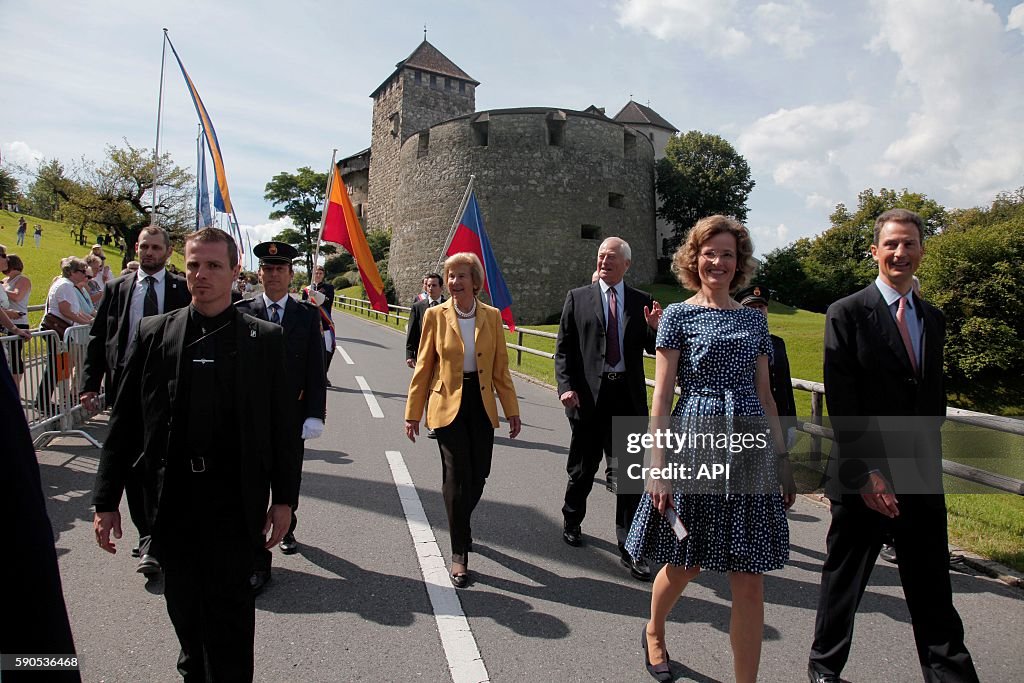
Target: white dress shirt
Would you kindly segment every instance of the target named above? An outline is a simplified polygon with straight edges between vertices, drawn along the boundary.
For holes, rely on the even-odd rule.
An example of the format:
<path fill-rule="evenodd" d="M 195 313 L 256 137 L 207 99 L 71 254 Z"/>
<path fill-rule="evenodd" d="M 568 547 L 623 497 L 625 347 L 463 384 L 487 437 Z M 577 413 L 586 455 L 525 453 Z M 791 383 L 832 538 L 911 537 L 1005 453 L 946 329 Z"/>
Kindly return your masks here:
<path fill-rule="evenodd" d="M 617 303 L 617 313 L 620 360 L 615 366 L 605 364 L 603 372 L 625 372 L 624 353 L 624 283 L 621 281 L 614 286 Z M 602 297 L 602 302 L 606 326 L 605 330 L 607 331 L 609 304 L 608 290 L 611 288 L 603 280 L 599 280 Z"/>
<path fill-rule="evenodd" d="M 148 285 L 144 279 L 151 276 L 155 279 L 154 283 L 158 313 L 165 313 L 165 292 L 164 281 L 168 272 L 163 268 L 159 271 L 151 275 L 146 273 L 140 268 L 136 273 L 136 280 L 132 294 L 129 312 L 129 350 L 133 347 L 137 336 L 139 324 L 143 316 L 145 298 Z M 125 354 L 126 359 L 129 354 Z"/>
<path fill-rule="evenodd" d="M 283 320 L 285 313 L 286 304 L 288 300 L 289 296 L 287 293 L 278 301 L 271 300 L 264 291 L 261 295 L 263 299 L 267 312 L 267 319 L 272 320 L 273 313 L 270 307 L 274 304 L 277 304 L 280 308 L 279 314 L 280 318 L 279 324 L 283 324 Z"/>
<path fill-rule="evenodd" d="M 906 314 L 905 319 L 916 359 L 916 366 L 920 369 L 922 362 L 921 351 L 923 335 L 923 325 L 919 313 L 914 306 L 913 293 L 912 289 L 903 295 L 883 281 L 881 277 L 877 277 L 875 282 L 885 301 L 895 322 L 900 298 L 902 297 L 906 299 L 905 308 Z"/>

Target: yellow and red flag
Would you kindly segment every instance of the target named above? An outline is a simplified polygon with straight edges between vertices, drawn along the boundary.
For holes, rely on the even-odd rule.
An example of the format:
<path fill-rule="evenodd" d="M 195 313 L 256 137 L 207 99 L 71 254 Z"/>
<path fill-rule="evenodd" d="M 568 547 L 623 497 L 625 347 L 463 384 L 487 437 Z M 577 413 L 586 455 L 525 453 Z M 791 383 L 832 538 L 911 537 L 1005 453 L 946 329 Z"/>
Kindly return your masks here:
<path fill-rule="evenodd" d="M 345 248 L 353 257 L 358 267 L 362 282 L 373 309 L 387 313 L 388 306 L 384 291 L 384 285 L 368 245 L 361 225 L 348 196 L 346 188 L 336 165 L 332 163 L 332 176 L 320 240 L 337 244 Z"/>

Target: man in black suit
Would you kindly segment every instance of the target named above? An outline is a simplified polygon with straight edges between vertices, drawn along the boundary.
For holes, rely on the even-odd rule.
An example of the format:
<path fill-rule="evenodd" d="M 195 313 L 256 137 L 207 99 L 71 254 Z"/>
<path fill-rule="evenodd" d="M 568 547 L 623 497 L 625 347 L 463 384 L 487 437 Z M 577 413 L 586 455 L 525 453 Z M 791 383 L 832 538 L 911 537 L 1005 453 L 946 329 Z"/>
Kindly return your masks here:
<path fill-rule="evenodd" d="M 285 393 L 291 409 L 287 417 L 289 438 L 294 439 L 299 453 L 303 451 L 303 440 L 319 438 L 323 431 L 326 412 L 326 390 L 320 314 L 315 304 L 297 301 L 289 295 L 288 289 L 294 274 L 292 262 L 299 254 L 291 244 L 271 241 L 258 244 L 252 249 L 259 262 L 258 275 L 264 290 L 260 296 L 234 304 L 240 311 L 282 326 L 286 342 L 288 388 Z M 254 593 L 259 594 L 271 577 L 272 553 L 260 544 L 256 551 L 256 561 L 251 583 Z M 283 554 L 294 554 L 298 548 L 294 533 L 297 521 L 294 508 L 291 524 L 280 545 Z"/>
<path fill-rule="evenodd" d="M 120 277 L 104 284 L 104 293 L 91 328 L 84 367 L 83 388 L 80 397 L 83 406 L 93 413 L 100 409 L 98 394 L 102 381 L 105 388 L 105 402 L 109 407 L 114 404 L 120 379 L 129 356 L 135 345 L 139 322 L 145 317 L 175 310 L 187 306 L 191 300 L 185 279 L 168 271 L 165 265 L 173 252 L 167 231 L 157 226 L 148 226 L 140 232 L 136 248 L 140 267 L 136 273 Z M 140 535 L 138 547 L 132 554 L 141 557 L 136 571 L 147 575 L 159 573 L 160 564 L 150 549 L 147 505 L 151 504 L 142 488 L 140 469 L 133 468 L 126 483 L 126 494 L 131 518 Z"/>
<path fill-rule="evenodd" d="M 320 307 L 321 324 L 324 338 L 324 361 L 326 386 L 331 388 L 332 384 L 326 374 L 329 370 L 336 345 L 336 332 L 333 320 L 332 313 L 335 296 L 335 289 L 333 285 L 325 281 L 325 271 L 324 266 L 318 265 L 314 267 L 312 284 L 302 290 L 302 300 L 307 301 L 312 301 Z"/>
<path fill-rule="evenodd" d="M 406 365 L 410 368 L 415 368 L 421 334 L 422 320 L 427 308 L 441 304 L 446 300 L 442 293 L 441 275 L 434 273 L 428 273 L 423 280 L 423 292 L 424 298 L 417 300 L 411 307 L 410 315 L 407 327 L 406 350 Z M 427 438 L 436 439 L 436 435 L 433 429 L 427 428 Z"/>
<path fill-rule="evenodd" d="M 796 409 L 789 361 L 785 341 L 776 335 L 770 334 L 773 350 L 770 365 L 770 389 L 775 402 L 780 423 L 784 431 L 787 448 L 791 448 L 795 439 L 796 419 Z M 743 306 L 757 310 L 767 317 L 770 294 L 768 288 L 758 284 L 753 284 L 737 292 L 734 298 Z"/>
<path fill-rule="evenodd" d="M 617 416 L 647 416 L 648 411 L 643 352 L 653 353 L 662 308 L 648 294 L 624 285 L 623 278 L 631 263 L 631 251 L 628 243 L 618 237 L 608 237 L 600 246 L 597 258 L 598 282 L 569 291 L 561 316 L 555 351 L 555 371 L 560 399 L 565 408 L 572 432 L 566 469 L 569 477 L 562 510 L 564 520 L 563 540 L 572 547 L 582 544 L 581 524 L 586 514 L 586 502 L 603 454 L 612 455 L 612 417 Z M 623 545 L 641 496 L 619 493 L 616 497 L 616 532 L 622 563 L 636 579 L 650 579 L 650 569 L 642 559 L 634 559 L 625 550 Z"/>
<path fill-rule="evenodd" d="M 114 554 L 121 531 L 119 501 L 128 472 L 142 453 L 139 465 L 156 496 L 152 525 L 153 544 L 163 563 L 167 609 L 181 645 L 177 670 L 188 680 L 252 680 L 256 605 L 249 582 L 253 564 L 253 547 L 262 540 L 269 550 L 286 534 L 298 496 L 301 456 L 282 416 L 289 413 L 283 328 L 239 312 L 230 304 L 231 284 L 239 270 L 237 247 L 230 235 L 213 227 L 188 234 L 185 247 L 188 286 L 193 298 L 190 307 L 141 321 L 136 349 L 126 365 L 96 477 L 94 528 L 98 545 Z"/>
<path fill-rule="evenodd" d="M 912 293 L 912 279 L 923 255 L 923 224 L 919 216 L 902 208 L 884 212 L 876 221 L 871 252 L 880 272 L 872 285 L 829 306 L 826 321 L 824 371 L 827 405 L 835 437 L 826 472 L 826 494 L 831 502 L 831 517 L 808 674 L 812 683 L 838 683 L 851 647 L 855 614 L 884 539 L 890 534 L 896 547 L 901 580 L 911 617 L 920 665 L 926 681 L 978 682 L 978 677 L 964 641 L 964 628 L 952 601 L 947 544 L 947 515 L 942 487 L 941 438 L 939 431 L 947 407 L 942 375 L 945 320 L 941 312 Z"/>

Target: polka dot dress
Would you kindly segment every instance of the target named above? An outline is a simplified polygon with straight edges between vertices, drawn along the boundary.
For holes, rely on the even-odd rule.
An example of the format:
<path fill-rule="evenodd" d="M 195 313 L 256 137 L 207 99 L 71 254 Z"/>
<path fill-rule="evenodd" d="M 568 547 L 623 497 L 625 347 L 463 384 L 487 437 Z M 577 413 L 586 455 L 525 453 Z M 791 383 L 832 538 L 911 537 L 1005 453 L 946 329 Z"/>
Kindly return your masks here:
<path fill-rule="evenodd" d="M 692 493 L 673 486 L 673 504 L 690 535 L 681 542 L 654 506 L 649 494 L 644 494 L 625 544 L 630 555 L 652 562 L 715 570 L 761 573 L 782 568 L 788 559 L 789 543 L 788 525 L 777 480 L 775 456 L 770 442 L 767 448 L 748 448 L 734 456 L 747 483 L 742 486 L 728 484 L 748 493 Z M 680 350 L 677 381 L 682 393 L 671 415 L 674 428 L 681 432 L 683 423 L 692 431 L 694 425 L 703 423 L 720 431 L 724 416 L 764 416 L 754 385 L 756 357 L 773 354 L 766 318 L 758 311 L 746 308 L 723 310 L 683 303 L 667 306 L 660 322 L 657 338 L 657 348 Z M 668 461 L 692 467 L 703 455 L 694 449 L 684 449 L 678 454 L 669 453 Z"/>

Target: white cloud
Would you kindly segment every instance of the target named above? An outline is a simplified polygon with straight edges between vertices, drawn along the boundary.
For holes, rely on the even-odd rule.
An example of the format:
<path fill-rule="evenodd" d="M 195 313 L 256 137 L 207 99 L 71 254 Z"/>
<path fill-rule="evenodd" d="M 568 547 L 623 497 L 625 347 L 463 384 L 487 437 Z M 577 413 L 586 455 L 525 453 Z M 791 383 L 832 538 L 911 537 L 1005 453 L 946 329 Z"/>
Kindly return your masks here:
<path fill-rule="evenodd" d="M 815 36 L 801 24 L 810 11 L 807 3 L 802 0 L 790 4 L 771 2 L 760 5 L 754 10 L 755 25 L 760 38 L 769 44 L 780 48 L 787 57 L 794 58 L 802 56 L 805 50 L 816 42 Z"/>
<path fill-rule="evenodd" d="M 679 39 L 697 47 L 710 54 L 725 56 L 732 56 L 743 52 L 750 44 L 750 38 L 735 26 L 738 21 L 736 9 L 737 0 L 625 0 L 618 7 L 618 22 L 623 26 L 646 32 L 663 41 Z"/>
<path fill-rule="evenodd" d="M 249 240 L 253 246 L 261 242 L 271 240 L 276 235 L 286 228 L 294 228 L 294 223 L 290 217 L 284 217 L 286 218 L 278 219 L 255 225 L 250 225 L 240 224 L 242 235 L 247 235 Z"/>
<path fill-rule="evenodd" d="M 1012 8 L 1009 14 L 1006 26 L 1006 31 L 1017 30 L 1024 33 L 1024 2 Z"/>
<path fill-rule="evenodd" d="M 12 141 L 12 142 L 0 144 L 0 148 L 4 164 L 13 164 L 30 170 L 34 170 L 36 165 L 45 157 L 43 153 L 31 147 L 25 141 Z"/>
<path fill-rule="evenodd" d="M 790 230 L 785 224 L 779 224 L 775 226 L 755 226 L 750 228 L 755 247 L 756 253 L 762 257 L 777 248 L 784 246 L 789 242 Z"/>

